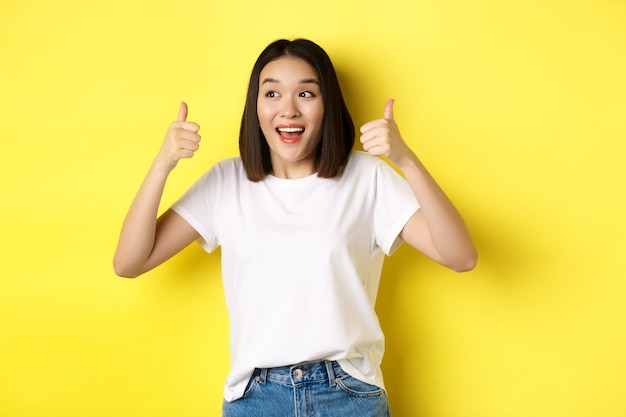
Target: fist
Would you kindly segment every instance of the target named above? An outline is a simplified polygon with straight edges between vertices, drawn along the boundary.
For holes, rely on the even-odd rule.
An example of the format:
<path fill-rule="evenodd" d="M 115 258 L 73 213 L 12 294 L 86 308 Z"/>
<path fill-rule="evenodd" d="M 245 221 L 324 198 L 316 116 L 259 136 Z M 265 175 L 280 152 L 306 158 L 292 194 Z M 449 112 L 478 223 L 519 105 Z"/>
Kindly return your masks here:
<path fill-rule="evenodd" d="M 406 155 L 411 152 L 402 138 L 398 127 L 394 120 L 393 111 L 394 99 L 389 99 L 385 105 L 383 118 L 368 122 L 360 128 L 361 135 L 360 140 L 365 151 L 374 156 L 383 156 L 389 159 L 393 163 L 397 165 L 400 160 Z"/>
<path fill-rule="evenodd" d="M 166 133 L 161 149 L 157 157 L 159 164 L 170 170 L 174 168 L 180 159 L 185 158 L 191 158 L 199 148 L 199 143 L 201 139 L 199 132 L 200 126 L 196 123 L 187 121 L 188 109 L 186 102 L 181 102 L 178 114 L 176 121 L 172 122 Z"/>

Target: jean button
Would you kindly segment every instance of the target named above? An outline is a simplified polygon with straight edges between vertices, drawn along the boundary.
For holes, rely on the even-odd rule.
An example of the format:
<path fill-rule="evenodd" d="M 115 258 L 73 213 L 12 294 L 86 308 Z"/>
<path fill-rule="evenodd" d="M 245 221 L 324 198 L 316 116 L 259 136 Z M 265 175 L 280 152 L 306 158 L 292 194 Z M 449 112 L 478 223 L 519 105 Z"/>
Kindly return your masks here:
<path fill-rule="evenodd" d="M 303 371 L 300 369 L 296 369 L 293 374 L 294 377 L 297 378 L 301 378 L 303 375 Z"/>

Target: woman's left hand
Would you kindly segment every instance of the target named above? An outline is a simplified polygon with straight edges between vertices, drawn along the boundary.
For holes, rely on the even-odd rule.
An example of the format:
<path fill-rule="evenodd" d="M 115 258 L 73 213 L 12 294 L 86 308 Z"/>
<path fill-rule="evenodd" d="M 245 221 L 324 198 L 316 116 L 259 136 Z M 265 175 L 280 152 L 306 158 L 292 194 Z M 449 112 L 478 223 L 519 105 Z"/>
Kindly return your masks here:
<path fill-rule="evenodd" d="M 365 151 L 374 156 L 384 156 L 397 166 L 401 167 L 403 162 L 414 155 L 410 148 L 406 145 L 394 120 L 393 111 L 394 100 L 391 99 L 386 102 L 384 110 L 384 117 L 381 119 L 377 119 L 364 124 L 360 129 L 361 135 L 360 140 Z"/>

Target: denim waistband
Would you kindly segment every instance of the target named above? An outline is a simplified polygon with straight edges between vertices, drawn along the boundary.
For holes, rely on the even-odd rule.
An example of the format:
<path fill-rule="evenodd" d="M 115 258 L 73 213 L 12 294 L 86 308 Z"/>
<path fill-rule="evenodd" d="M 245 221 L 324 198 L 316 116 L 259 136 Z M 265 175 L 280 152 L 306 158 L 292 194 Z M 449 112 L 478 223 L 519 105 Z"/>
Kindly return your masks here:
<path fill-rule="evenodd" d="M 256 379 L 259 383 L 264 384 L 269 381 L 286 385 L 293 386 L 309 383 L 327 383 L 331 386 L 337 384 L 335 380 L 345 374 L 345 372 L 336 361 L 319 361 L 288 366 L 269 368 L 256 368 L 252 377 Z"/>

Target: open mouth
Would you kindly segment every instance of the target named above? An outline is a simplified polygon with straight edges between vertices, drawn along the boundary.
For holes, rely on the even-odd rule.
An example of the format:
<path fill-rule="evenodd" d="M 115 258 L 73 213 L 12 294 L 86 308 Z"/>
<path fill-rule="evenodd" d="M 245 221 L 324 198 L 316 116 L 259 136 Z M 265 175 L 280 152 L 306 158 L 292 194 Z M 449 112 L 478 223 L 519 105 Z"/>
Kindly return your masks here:
<path fill-rule="evenodd" d="M 299 137 L 303 134 L 305 130 L 304 127 L 280 127 L 276 129 L 276 130 L 281 137 L 288 139 L 294 139 Z"/>

